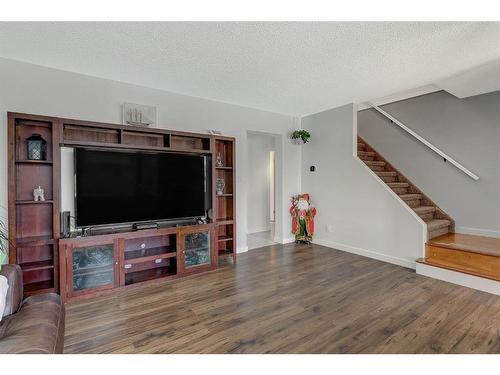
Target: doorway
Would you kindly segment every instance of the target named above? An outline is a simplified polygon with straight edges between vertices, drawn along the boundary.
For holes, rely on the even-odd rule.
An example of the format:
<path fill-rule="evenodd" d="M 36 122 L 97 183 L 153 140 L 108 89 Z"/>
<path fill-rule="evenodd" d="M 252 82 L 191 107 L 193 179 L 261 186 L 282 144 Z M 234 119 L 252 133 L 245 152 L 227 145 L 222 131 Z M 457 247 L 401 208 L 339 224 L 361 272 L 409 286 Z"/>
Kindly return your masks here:
<path fill-rule="evenodd" d="M 275 192 L 276 178 L 275 174 L 276 168 L 276 151 L 275 136 L 269 134 L 248 132 L 248 155 L 249 177 L 247 234 L 248 232 L 247 244 L 249 249 L 254 249 L 274 244 L 275 232 L 276 208 L 276 190 Z"/>

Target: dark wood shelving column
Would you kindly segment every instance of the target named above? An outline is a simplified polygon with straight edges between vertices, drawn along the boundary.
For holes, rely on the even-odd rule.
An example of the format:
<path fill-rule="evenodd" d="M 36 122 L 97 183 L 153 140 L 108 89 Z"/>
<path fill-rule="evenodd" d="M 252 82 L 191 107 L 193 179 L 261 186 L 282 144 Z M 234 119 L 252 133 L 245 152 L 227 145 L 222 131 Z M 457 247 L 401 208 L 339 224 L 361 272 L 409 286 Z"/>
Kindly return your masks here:
<path fill-rule="evenodd" d="M 59 143 L 60 139 L 60 125 L 57 119 L 49 117 L 13 114 L 8 113 L 8 130 L 9 210 L 10 262 L 19 264 L 23 271 L 24 289 L 25 295 L 30 295 L 47 292 L 58 292 L 58 244 L 60 229 L 59 221 L 60 159 Z M 28 160 L 27 139 L 33 134 L 40 134 L 47 144 L 46 160 Z M 45 201 L 34 201 L 33 190 L 39 186 L 44 189 Z"/>
<path fill-rule="evenodd" d="M 236 261 L 236 205 L 235 174 L 235 139 L 230 137 L 215 137 L 214 141 L 213 174 L 213 182 L 215 217 L 217 237 L 217 249 L 219 260 L 224 260 L 228 258 L 232 258 L 233 262 Z M 222 179 L 226 185 L 223 194 L 217 194 L 216 185 L 218 179 Z M 218 157 L 222 162 L 222 166 L 217 164 Z"/>

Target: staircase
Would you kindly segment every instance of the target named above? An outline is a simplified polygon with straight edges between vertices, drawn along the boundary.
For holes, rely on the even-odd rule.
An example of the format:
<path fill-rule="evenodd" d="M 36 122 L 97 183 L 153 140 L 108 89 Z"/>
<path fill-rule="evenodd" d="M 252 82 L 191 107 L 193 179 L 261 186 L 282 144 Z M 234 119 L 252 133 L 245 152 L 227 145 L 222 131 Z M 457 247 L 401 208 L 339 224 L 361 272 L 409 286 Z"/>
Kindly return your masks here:
<path fill-rule="evenodd" d="M 360 137 L 358 137 L 358 157 L 373 171 L 414 211 L 427 223 L 428 239 L 445 235 L 454 231 L 454 221 L 414 185 L 403 175 L 389 163 Z"/>
<path fill-rule="evenodd" d="M 454 221 L 404 176 L 360 137 L 358 137 L 357 153 L 359 158 L 375 173 L 416 213 L 420 216 L 427 225 L 428 239 L 425 248 L 425 256 L 416 261 L 416 272 L 419 274 L 495 294 L 500 296 L 500 238 L 493 238 L 481 236 L 454 233 Z"/>

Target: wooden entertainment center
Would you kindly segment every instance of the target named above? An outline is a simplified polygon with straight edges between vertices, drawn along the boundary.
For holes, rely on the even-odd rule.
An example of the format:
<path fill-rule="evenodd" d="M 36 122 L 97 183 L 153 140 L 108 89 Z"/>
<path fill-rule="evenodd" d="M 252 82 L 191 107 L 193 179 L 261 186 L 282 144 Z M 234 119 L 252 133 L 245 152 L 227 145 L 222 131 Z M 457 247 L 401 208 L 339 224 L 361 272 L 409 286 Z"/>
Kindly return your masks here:
<path fill-rule="evenodd" d="M 10 250 L 9 261 L 20 265 L 23 271 L 25 295 L 53 292 L 59 293 L 64 300 L 107 292 L 115 288 L 129 287 L 147 282 L 176 278 L 213 269 L 229 261 L 236 262 L 235 179 L 235 138 L 209 135 L 69 119 L 8 112 L 8 186 Z M 212 213 L 205 224 L 191 224 L 151 229 L 66 238 L 61 238 L 60 222 L 61 192 L 61 147 L 146 151 L 205 155 L 211 157 Z M 39 134 L 46 142 L 46 156 L 40 160 L 28 159 L 27 139 L 34 134 Z M 45 201 L 34 201 L 33 192 L 38 186 L 44 187 Z M 216 179 L 222 179 L 226 182 L 223 194 L 216 194 Z"/>

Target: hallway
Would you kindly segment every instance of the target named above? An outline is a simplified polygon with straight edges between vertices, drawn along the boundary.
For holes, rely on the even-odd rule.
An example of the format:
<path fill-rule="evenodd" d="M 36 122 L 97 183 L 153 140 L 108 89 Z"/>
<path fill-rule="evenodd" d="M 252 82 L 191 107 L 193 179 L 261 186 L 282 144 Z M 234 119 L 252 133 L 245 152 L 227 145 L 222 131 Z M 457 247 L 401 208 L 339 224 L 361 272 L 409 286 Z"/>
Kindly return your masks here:
<path fill-rule="evenodd" d="M 275 244 L 274 240 L 275 230 L 275 222 L 270 223 L 271 229 L 267 231 L 260 232 L 249 234 L 247 238 L 247 243 L 249 250 L 263 247 L 268 246 Z"/>

